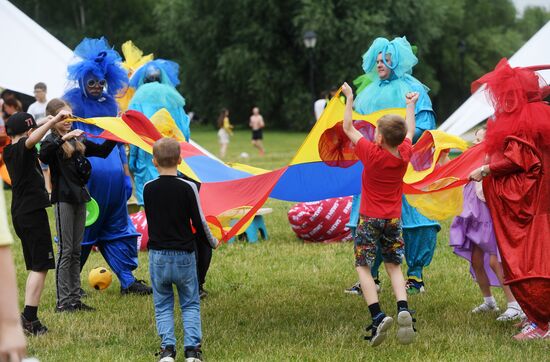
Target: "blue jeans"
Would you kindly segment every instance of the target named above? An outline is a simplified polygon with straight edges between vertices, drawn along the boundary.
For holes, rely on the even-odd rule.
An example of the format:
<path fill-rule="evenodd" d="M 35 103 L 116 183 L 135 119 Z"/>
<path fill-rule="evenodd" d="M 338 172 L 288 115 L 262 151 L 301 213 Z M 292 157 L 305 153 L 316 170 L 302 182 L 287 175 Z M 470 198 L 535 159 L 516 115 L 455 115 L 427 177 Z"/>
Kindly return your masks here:
<path fill-rule="evenodd" d="M 186 349 L 200 346 L 202 337 L 200 311 L 200 302 L 195 257 L 194 252 L 189 252 L 173 250 L 149 250 L 149 262 L 154 301 L 156 325 L 158 333 L 161 338 L 161 348 L 171 345 L 176 346 L 176 339 L 174 329 L 174 302 L 173 283 L 177 289 L 184 327 L 184 345 Z"/>

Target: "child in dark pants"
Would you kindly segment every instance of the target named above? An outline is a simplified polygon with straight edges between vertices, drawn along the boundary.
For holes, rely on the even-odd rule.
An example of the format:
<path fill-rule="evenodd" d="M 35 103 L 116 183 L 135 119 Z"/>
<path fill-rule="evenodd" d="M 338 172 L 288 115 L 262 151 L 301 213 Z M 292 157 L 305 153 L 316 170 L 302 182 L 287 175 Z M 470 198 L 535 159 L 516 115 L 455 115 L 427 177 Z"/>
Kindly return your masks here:
<path fill-rule="evenodd" d="M 404 245 L 401 226 L 402 188 L 403 180 L 412 152 L 412 140 L 415 130 L 415 106 L 419 93 L 407 93 L 406 98 L 407 108 L 405 120 L 395 115 L 386 115 L 378 120 L 375 135 L 375 142 L 368 141 L 352 124 L 353 91 L 345 82 L 341 90 L 347 98 L 343 124 L 344 131 L 355 146 L 355 153 L 363 165 L 361 202 L 360 209 L 360 223 L 357 228 L 355 240 L 355 264 L 365 299 L 371 313 L 373 322 L 366 330 L 372 330 L 372 335 L 368 337 L 373 347 L 383 342 L 394 320 L 381 311 L 376 286 L 370 270 L 374 263 L 379 248 L 397 300 L 397 322 L 398 326 L 397 339 L 402 344 L 413 343 L 415 336 L 414 321 L 408 309 L 405 281 L 400 267 L 404 254 Z"/>
<path fill-rule="evenodd" d="M 22 112 L 16 113 L 9 118 L 6 123 L 6 131 L 11 140 L 11 144 L 5 147 L 3 155 L 12 184 L 12 202 L 11 209 L 13 225 L 16 233 L 21 240 L 26 266 L 29 271 L 25 292 L 25 305 L 21 320 L 26 333 L 32 335 L 40 335 L 46 333 L 48 329 L 40 321 L 37 316 L 38 308 L 48 269 L 55 269 L 55 265 L 50 228 L 46 208 L 51 206 L 45 186 L 43 175 L 38 161 L 36 145 L 44 136 L 49 129 L 69 116 L 68 112 L 62 111 L 55 117 L 47 118 L 39 128 L 30 114 Z"/>
<path fill-rule="evenodd" d="M 95 156 L 104 158 L 108 156 L 117 144 L 113 141 L 105 141 L 101 145 L 81 137 L 83 132 L 77 129 L 72 130 L 72 122 L 60 122 L 53 127 L 50 134 L 42 141 L 39 156 L 42 162 L 49 165 L 51 173 L 51 182 L 52 188 L 51 201 L 55 206 L 55 213 L 58 241 L 58 255 L 56 269 L 56 286 L 57 312 L 89 311 L 94 309 L 81 302 L 80 284 L 80 269 L 81 247 L 84 234 L 86 214 L 86 203 L 92 199 L 86 187 L 87 176 L 92 171 L 85 157 Z M 47 115 L 55 116 L 62 110 L 72 112 L 69 106 L 60 99 L 55 98 L 48 102 L 46 109 Z"/>
<path fill-rule="evenodd" d="M 177 176 L 177 166 L 181 161 L 179 142 L 170 138 L 162 138 L 153 145 L 153 162 L 159 172 L 159 177 L 145 184 L 144 189 L 144 206 L 148 224 L 149 242 L 149 268 L 152 282 L 157 330 L 161 340 L 160 362 L 173 362 L 176 355 L 176 342 L 174 328 L 174 300 L 173 285 L 176 284 L 183 321 L 185 358 L 187 362 L 198 362 L 202 360 L 201 343 L 202 337 L 200 313 L 199 284 L 196 275 L 195 242 L 208 242 L 211 248 L 217 247 L 218 241 L 211 235 L 201 210 L 197 188 L 194 183 Z M 196 230 L 196 234 L 193 233 L 191 224 Z"/>

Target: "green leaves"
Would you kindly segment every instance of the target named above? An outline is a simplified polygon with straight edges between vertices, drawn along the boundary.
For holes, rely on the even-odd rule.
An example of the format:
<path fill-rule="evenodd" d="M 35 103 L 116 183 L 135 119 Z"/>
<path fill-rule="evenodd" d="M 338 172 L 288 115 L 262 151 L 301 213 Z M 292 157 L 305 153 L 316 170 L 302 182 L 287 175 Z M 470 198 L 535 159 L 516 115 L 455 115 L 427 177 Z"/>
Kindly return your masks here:
<path fill-rule="evenodd" d="M 509 57 L 550 18 L 550 13 L 541 8 L 528 8 L 519 19 L 511 0 L 480 1 L 476 0 L 266 0 L 155 0 L 79 1 L 57 0 L 54 7 L 41 0 L 13 0 L 15 4 L 71 48 L 85 36 L 106 36 L 117 49 L 125 40 L 131 40 L 146 53 L 154 52 L 155 56 L 174 60 L 181 65 L 181 90 L 187 101 L 187 108 L 214 124 L 220 107 L 230 108 L 232 123 L 246 127 L 252 106 L 260 107 L 269 127 L 307 130 L 313 120 L 311 92 L 309 86 L 309 55 L 303 44 L 303 33 L 310 29 L 317 33 L 317 44 L 313 51 L 316 94 L 346 81 L 350 82 L 362 73 L 362 56 L 376 37 L 406 36 L 418 49 L 419 64 L 414 68 L 414 75 L 429 87 L 438 120 L 442 121 L 469 96 L 469 84 L 493 68 L 502 57 Z"/>

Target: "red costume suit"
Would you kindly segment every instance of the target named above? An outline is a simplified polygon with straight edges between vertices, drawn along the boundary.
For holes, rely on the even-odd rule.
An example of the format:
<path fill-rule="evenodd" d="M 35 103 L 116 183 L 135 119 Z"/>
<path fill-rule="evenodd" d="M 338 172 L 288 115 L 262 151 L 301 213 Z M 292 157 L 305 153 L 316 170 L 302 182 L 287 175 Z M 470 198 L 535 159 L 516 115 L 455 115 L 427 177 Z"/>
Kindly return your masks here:
<path fill-rule="evenodd" d="M 543 330 L 547 330 L 550 319 L 550 106 L 541 100 L 548 87 L 541 88 L 539 76 L 530 68 L 511 68 L 504 58 L 492 72 L 484 76 L 474 83 L 473 89 L 485 83 L 492 98 L 495 110 L 495 118 L 489 121 L 485 144 L 487 152 L 490 157 L 490 175 L 484 179 L 484 191 L 486 200 L 492 216 L 497 241 L 503 264 L 505 283 L 509 285 L 514 295 L 529 319 L 534 322 Z"/>

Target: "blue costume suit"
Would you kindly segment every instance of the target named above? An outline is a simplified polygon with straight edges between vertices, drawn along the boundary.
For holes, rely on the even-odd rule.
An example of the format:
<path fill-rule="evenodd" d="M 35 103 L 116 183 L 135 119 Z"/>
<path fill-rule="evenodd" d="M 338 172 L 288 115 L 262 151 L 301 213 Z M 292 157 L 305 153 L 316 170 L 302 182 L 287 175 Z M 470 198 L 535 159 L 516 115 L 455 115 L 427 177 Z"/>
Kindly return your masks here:
<path fill-rule="evenodd" d="M 435 129 L 436 123 L 431 101 L 428 95 L 428 89 L 419 81 L 411 75 L 413 66 L 417 63 L 417 59 L 413 54 L 410 45 L 405 38 L 397 38 L 390 42 L 383 38 L 377 38 L 364 56 L 363 68 L 372 82 L 361 91 L 357 96 L 354 103 L 355 110 L 362 114 L 369 114 L 379 110 L 390 108 L 406 108 L 405 94 L 409 92 L 419 92 L 419 97 L 415 109 L 416 126 L 413 144 L 417 141 L 425 130 Z M 435 250 L 437 235 L 441 227 L 438 223 L 425 217 L 409 204 L 403 194 L 402 217 L 403 236 L 405 243 L 405 256 L 408 268 L 407 272 L 408 278 L 418 281 L 422 281 L 422 268 L 430 264 Z M 392 69 L 389 79 L 381 80 L 375 72 L 376 57 L 382 52 L 384 60 L 387 53 L 391 55 L 392 64 L 388 67 Z M 378 278 L 378 269 L 382 262 L 380 250 L 371 271 L 373 277 Z M 359 196 L 354 196 L 352 209 L 358 210 Z M 398 60 L 394 55 L 398 54 Z"/>
<path fill-rule="evenodd" d="M 130 80 L 130 84 L 136 91 L 129 104 L 129 109 L 139 111 L 149 118 L 163 108 L 168 111 L 187 141 L 190 137 L 190 120 L 184 110 L 185 100 L 175 88 L 180 82 L 178 78 L 179 70 L 179 65 L 173 61 L 162 59 L 157 59 L 147 63 L 137 70 Z M 139 205 L 143 205 L 143 188 L 146 182 L 158 177 L 158 173 L 152 162 L 152 155 L 134 146 L 130 146 L 129 167 L 134 176 L 136 198 Z"/>
<path fill-rule="evenodd" d="M 127 182 L 123 167 L 127 162 L 126 154 L 123 145 L 118 145 L 107 158 L 89 157 L 92 167 L 92 173 L 87 185 L 90 194 L 97 201 L 100 210 L 98 219 L 94 224 L 86 228 L 82 245 L 81 266 L 85 264 L 93 245 L 97 246 L 110 267 L 119 279 L 122 288 L 128 288 L 135 280 L 132 271 L 138 267 L 137 237 L 139 236 L 129 218 L 127 208 Z M 86 118 L 105 116 L 117 116 L 118 107 L 113 97 L 105 93 L 98 99 L 87 97 L 80 88 L 74 88 L 67 92 L 63 97 L 72 107 L 73 114 L 79 117 Z M 94 135 L 100 134 L 103 130 L 95 126 L 80 122 L 74 122 L 73 127 Z"/>
<path fill-rule="evenodd" d="M 139 111 L 149 118 L 164 107 L 171 115 L 179 129 L 188 141 L 190 133 L 189 118 L 184 110 L 185 100 L 172 85 L 156 82 L 141 84 L 137 89 L 129 104 L 129 109 Z M 130 146 L 129 163 L 129 167 L 134 176 L 135 190 L 135 195 L 139 206 L 143 204 L 143 188 L 145 183 L 158 177 L 158 172 L 152 162 L 152 155 L 135 146 Z"/>

